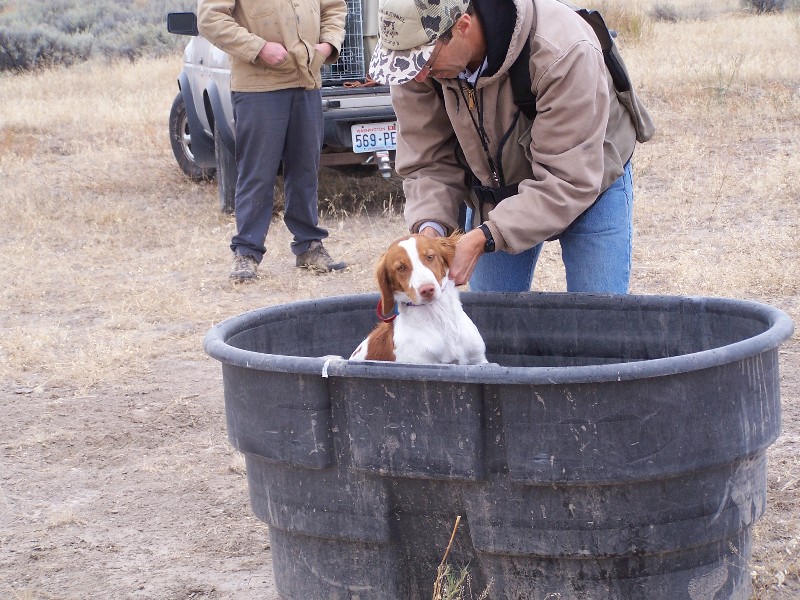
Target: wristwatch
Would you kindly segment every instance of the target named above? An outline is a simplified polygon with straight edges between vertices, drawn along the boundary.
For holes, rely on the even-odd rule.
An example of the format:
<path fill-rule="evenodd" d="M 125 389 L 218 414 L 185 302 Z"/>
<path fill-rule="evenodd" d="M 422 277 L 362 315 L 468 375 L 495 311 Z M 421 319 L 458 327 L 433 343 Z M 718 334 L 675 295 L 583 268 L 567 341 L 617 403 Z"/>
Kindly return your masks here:
<path fill-rule="evenodd" d="M 488 226 L 484 223 L 479 226 L 485 237 L 486 241 L 484 247 L 484 252 L 489 253 L 494 252 L 496 248 L 494 239 Z"/>

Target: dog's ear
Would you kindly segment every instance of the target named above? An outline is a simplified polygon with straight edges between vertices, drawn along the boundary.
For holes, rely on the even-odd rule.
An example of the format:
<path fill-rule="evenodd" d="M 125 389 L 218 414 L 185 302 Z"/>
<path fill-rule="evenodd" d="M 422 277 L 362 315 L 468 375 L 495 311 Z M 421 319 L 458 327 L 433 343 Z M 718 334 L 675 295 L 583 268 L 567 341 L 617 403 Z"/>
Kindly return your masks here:
<path fill-rule="evenodd" d="M 381 295 L 382 309 L 382 315 L 388 317 L 395 311 L 395 303 L 393 293 L 393 286 L 386 264 L 386 258 L 384 254 L 377 264 L 375 274 Z"/>
<path fill-rule="evenodd" d="M 448 268 L 450 266 L 454 257 L 456 249 L 456 245 L 461 236 L 457 231 L 446 237 L 439 237 L 434 239 L 434 241 L 437 245 L 439 253 L 442 257 L 445 264 Z"/>

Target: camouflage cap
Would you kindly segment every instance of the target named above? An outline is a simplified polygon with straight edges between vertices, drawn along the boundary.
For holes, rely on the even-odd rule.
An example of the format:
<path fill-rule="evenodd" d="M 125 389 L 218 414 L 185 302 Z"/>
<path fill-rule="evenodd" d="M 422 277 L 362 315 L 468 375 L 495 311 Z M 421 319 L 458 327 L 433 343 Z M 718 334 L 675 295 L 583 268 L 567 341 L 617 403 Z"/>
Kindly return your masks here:
<path fill-rule="evenodd" d="M 437 39 L 451 28 L 468 7 L 470 0 L 380 0 L 378 16 L 379 22 L 379 40 L 370 62 L 370 75 L 374 80 L 387 84 L 402 84 L 414 78 L 423 68 L 430 58 Z"/>

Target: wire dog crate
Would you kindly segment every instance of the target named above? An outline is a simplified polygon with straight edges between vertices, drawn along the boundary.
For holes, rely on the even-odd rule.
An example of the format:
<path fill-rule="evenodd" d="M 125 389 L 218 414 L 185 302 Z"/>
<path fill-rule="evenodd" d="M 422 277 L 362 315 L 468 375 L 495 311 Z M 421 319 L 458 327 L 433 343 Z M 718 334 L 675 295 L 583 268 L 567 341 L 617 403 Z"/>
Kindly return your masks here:
<path fill-rule="evenodd" d="M 324 65 L 321 72 L 324 85 L 337 85 L 347 81 L 359 80 L 363 81 L 366 74 L 364 55 L 362 14 L 361 0 L 346 0 L 347 7 L 346 32 L 338 61 L 334 64 Z"/>

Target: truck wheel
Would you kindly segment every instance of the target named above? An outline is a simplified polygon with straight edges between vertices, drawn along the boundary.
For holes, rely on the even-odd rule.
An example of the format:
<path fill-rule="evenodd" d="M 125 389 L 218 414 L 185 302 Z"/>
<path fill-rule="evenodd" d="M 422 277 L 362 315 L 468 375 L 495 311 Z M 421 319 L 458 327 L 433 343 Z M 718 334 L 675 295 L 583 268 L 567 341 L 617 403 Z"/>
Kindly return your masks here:
<path fill-rule="evenodd" d="M 238 172 L 234 155 L 225 145 L 221 140 L 216 123 L 215 121 L 214 128 L 214 142 L 215 148 L 217 180 L 220 210 L 225 213 L 233 213 L 235 208 L 235 194 L 236 184 L 238 177 Z"/>
<path fill-rule="evenodd" d="M 192 151 L 192 142 L 186 110 L 182 96 L 179 91 L 172 104 L 169 120 L 169 132 L 173 153 L 180 168 L 185 175 L 195 181 L 214 180 L 216 169 L 199 167 L 196 163 Z"/>

